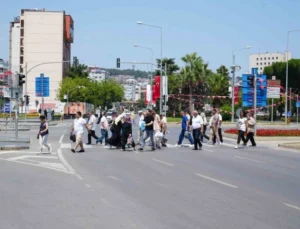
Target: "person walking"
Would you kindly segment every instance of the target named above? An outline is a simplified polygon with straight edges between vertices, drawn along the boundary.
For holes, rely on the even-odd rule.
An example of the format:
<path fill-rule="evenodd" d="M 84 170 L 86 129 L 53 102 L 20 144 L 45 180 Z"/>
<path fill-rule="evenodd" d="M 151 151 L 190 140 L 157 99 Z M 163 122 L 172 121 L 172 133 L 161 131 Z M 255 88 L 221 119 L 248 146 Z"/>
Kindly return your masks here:
<path fill-rule="evenodd" d="M 104 112 L 100 121 L 101 137 L 97 139 L 96 143 L 98 143 L 102 144 L 103 139 L 105 140 L 104 142 L 104 146 L 105 145 L 109 144 L 107 143 L 108 135 L 108 129 L 109 127 L 107 119 L 107 112 Z"/>
<path fill-rule="evenodd" d="M 40 149 L 40 154 L 42 154 L 44 145 L 48 149 L 48 153 L 51 153 L 51 148 L 48 144 L 49 129 L 48 122 L 46 122 L 46 117 L 43 115 L 41 115 L 40 118 L 40 128 L 38 134 Z"/>
<path fill-rule="evenodd" d="M 217 129 L 220 141 L 220 144 L 223 144 L 222 129 L 222 116 L 220 112 L 220 110 L 217 111 L 218 116 L 218 120 Z M 213 142 L 216 143 L 216 136 L 215 134 Z"/>
<path fill-rule="evenodd" d="M 96 131 L 97 119 L 92 110 L 90 110 L 89 113 L 89 118 L 87 126 L 88 128 L 88 141 L 87 145 L 91 145 L 92 142 L 91 141 L 92 136 L 97 142 L 98 138 L 95 132 Z"/>
<path fill-rule="evenodd" d="M 249 113 L 247 116 L 248 121 L 247 122 L 248 126 L 247 130 L 248 128 L 246 139 L 246 146 L 248 142 L 250 140 L 253 147 L 257 146 L 256 145 L 256 143 L 254 139 L 254 134 L 256 122 L 253 116 L 253 113 Z"/>
<path fill-rule="evenodd" d="M 181 111 L 182 120 L 181 123 L 181 133 L 180 131 L 179 139 L 177 145 L 179 148 L 182 144 L 183 140 L 185 136 L 185 133 L 188 132 L 188 138 L 190 142 L 191 146 L 192 144 L 193 146 L 194 142 L 190 133 L 189 128 L 189 120 L 187 116 L 187 112 Z"/>
<path fill-rule="evenodd" d="M 214 108 L 212 111 L 212 116 L 210 122 L 210 138 L 209 140 L 210 144 L 218 143 L 219 145 L 220 141 L 218 133 L 218 124 L 219 116 L 216 109 Z M 216 137 L 216 142 L 214 142 L 214 137 Z"/>
<path fill-rule="evenodd" d="M 62 109 L 61 112 L 60 123 L 63 123 L 64 119 L 64 111 Z"/>
<path fill-rule="evenodd" d="M 146 117 L 144 118 L 145 124 L 145 131 L 146 133 L 143 139 L 142 145 L 140 149 L 138 150 L 142 151 L 144 150 L 145 144 L 147 138 L 150 137 L 150 138 L 152 149 L 153 152 L 155 150 L 154 137 L 153 131 L 154 119 L 151 109 L 146 112 Z"/>
<path fill-rule="evenodd" d="M 203 138 L 207 138 L 205 139 L 209 140 L 209 138 L 206 134 L 207 127 L 209 124 L 207 121 L 207 120 L 206 116 L 204 112 L 201 112 L 200 116 L 202 117 L 203 121 L 203 127 L 201 137 L 201 142 L 203 142 Z"/>
<path fill-rule="evenodd" d="M 201 116 L 199 115 L 197 111 L 193 111 L 193 116 L 191 121 L 192 123 L 192 127 L 194 143 L 194 147 L 193 150 L 201 150 L 202 148 L 202 144 L 200 140 L 201 134 L 203 131 L 203 120 Z M 199 149 L 198 147 L 199 144 Z"/>
<path fill-rule="evenodd" d="M 124 118 L 124 122 L 122 126 L 121 143 L 122 151 L 126 151 L 125 150 L 126 145 L 130 143 L 130 144 L 133 148 L 135 151 L 135 143 L 132 137 L 132 125 L 131 118 L 127 116 Z"/>
<path fill-rule="evenodd" d="M 85 152 L 83 145 L 82 139 L 84 132 L 84 126 L 88 131 L 88 127 L 85 120 L 82 117 L 82 115 L 80 111 L 77 111 L 76 114 L 74 121 L 74 123 L 72 129 L 70 133 L 72 136 L 73 132 L 74 132 L 76 136 L 76 141 L 75 145 L 73 149 L 70 150 L 74 153 L 75 153 L 77 148 L 79 147 L 81 148 L 79 152 L 81 152 L 79 153 Z"/>
<path fill-rule="evenodd" d="M 144 121 L 144 115 L 143 111 L 140 110 L 138 113 L 139 115 L 139 124 L 138 133 L 137 144 L 141 145 L 140 144 L 143 139 L 143 135 L 142 124 Z"/>
<path fill-rule="evenodd" d="M 152 113 L 153 114 L 154 120 L 153 128 L 154 130 L 154 136 L 156 148 L 160 149 L 161 147 L 161 142 L 163 134 L 162 136 L 161 132 L 161 128 L 160 121 L 161 123 L 160 117 L 156 112 L 154 109 Z"/>
<path fill-rule="evenodd" d="M 240 111 L 240 116 L 237 123 L 238 132 L 237 145 L 236 144 L 235 149 L 236 149 L 240 148 L 237 146 L 239 146 L 241 139 L 243 142 L 245 147 L 246 145 L 246 140 L 244 135 L 247 130 L 247 117 L 246 119 L 245 115 L 243 111 Z"/>

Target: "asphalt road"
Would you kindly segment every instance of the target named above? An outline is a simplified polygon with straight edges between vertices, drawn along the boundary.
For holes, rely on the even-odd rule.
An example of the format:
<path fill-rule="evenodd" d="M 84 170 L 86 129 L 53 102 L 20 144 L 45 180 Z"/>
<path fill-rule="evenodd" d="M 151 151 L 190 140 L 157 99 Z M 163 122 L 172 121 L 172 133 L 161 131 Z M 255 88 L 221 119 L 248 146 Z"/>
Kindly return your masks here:
<path fill-rule="evenodd" d="M 41 229 L 56 228 L 60 229 L 71 228 L 129 228 L 174 229 L 201 228 L 244 229 L 248 228 L 263 229 L 300 229 L 300 152 L 296 152 L 262 146 L 234 149 L 235 141 L 225 138 L 225 144 L 218 146 L 204 145 L 202 151 L 193 151 L 188 147 L 174 148 L 178 137 L 179 127 L 170 127 L 168 137 L 169 147 L 162 150 L 138 152 L 130 151 L 123 152 L 98 145 L 86 146 L 86 153 L 72 153 L 69 139 L 70 122 L 50 128 L 49 140 L 54 153 L 37 156 L 38 148 L 35 138 L 36 131 L 29 132 L 33 139 L 31 150 L 19 152 L 0 152 L 0 228 Z"/>

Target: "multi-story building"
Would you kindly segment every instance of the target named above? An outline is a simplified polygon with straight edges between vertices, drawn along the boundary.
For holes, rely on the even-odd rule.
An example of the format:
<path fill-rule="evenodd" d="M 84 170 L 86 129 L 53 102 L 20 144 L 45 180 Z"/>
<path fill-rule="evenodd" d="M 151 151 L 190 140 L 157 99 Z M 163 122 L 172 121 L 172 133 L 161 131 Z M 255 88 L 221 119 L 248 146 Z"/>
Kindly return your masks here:
<path fill-rule="evenodd" d="M 265 67 L 270 66 L 273 64 L 271 63 L 280 62 L 286 62 L 286 59 L 290 60 L 291 58 L 291 54 L 290 52 L 286 53 L 278 53 L 280 52 L 271 53 L 265 52 L 267 53 L 250 54 L 249 57 L 249 61 L 250 73 L 252 68 L 258 68 L 259 73 L 263 73 Z"/>
<path fill-rule="evenodd" d="M 74 35 L 74 23 L 72 17 L 63 11 L 47 11 L 44 9 L 22 9 L 20 17 L 16 17 L 10 25 L 9 66 L 12 72 L 16 72 L 24 74 L 28 73 L 26 77 L 27 87 L 27 92 L 23 87 L 23 94 L 28 94 L 31 101 L 40 100 L 40 97 L 36 97 L 36 90 L 35 79 L 43 73 L 45 77 L 49 77 L 49 82 L 50 92 L 49 97 L 45 97 L 45 108 L 54 108 L 55 104 L 57 101 L 56 95 L 59 84 L 65 75 L 68 68 L 71 55 L 71 43 L 73 43 Z"/>
<path fill-rule="evenodd" d="M 124 89 L 124 97 L 126 100 L 135 101 L 136 101 L 136 90 L 137 82 L 133 79 L 128 79 L 130 80 L 126 80 L 123 84 L 122 82 L 122 85 Z"/>
<path fill-rule="evenodd" d="M 90 67 L 89 68 L 89 79 L 92 79 L 90 80 L 100 82 L 108 78 L 109 74 L 107 71 L 101 69 L 101 68 L 94 66 Z"/>

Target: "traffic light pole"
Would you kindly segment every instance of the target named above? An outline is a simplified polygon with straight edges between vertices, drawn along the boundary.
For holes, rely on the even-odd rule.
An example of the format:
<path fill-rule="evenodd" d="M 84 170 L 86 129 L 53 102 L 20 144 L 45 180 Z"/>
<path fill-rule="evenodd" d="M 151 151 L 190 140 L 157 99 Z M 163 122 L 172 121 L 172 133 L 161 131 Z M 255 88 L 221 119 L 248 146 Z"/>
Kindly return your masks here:
<path fill-rule="evenodd" d="M 19 95 L 19 89 L 18 89 L 15 95 L 16 95 L 16 99 L 17 103 L 16 102 L 15 117 L 15 138 L 18 139 L 18 111 L 19 105 L 18 107 Z"/>
<path fill-rule="evenodd" d="M 25 68 L 25 93 L 23 94 L 27 95 L 27 63 L 26 61 Z M 25 123 L 27 123 L 27 105 L 25 100 L 25 113 L 24 117 L 25 119 Z"/>
<path fill-rule="evenodd" d="M 254 118 L 256 121 L 256 115 L 257 99 L 257 82 L 256 84 L 257 78 L 257 71 L 254 75 Z M 254 130 L 254 134 L 256 137 L 256 127 Z"/>

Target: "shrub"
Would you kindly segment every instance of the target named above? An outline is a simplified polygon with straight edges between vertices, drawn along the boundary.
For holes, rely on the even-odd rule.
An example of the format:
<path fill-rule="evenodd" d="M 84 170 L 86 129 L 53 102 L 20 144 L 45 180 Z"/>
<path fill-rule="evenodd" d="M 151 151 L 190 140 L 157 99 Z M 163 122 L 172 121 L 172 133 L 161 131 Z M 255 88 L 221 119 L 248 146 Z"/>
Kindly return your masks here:
<path fill-rule="evenodd" d="M 283 130 L 281 129 L 261 129 L 257 130 L 257 136 L 300 136 L 300 130 L 298 129 Z M 225 133 L 233 134 L 237 134 L 238 133 L 237 129 L 229 129 L 224 131 L 226 132 Z"/>

